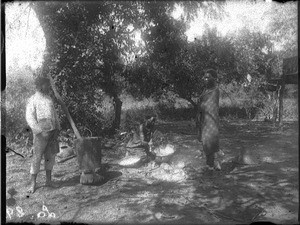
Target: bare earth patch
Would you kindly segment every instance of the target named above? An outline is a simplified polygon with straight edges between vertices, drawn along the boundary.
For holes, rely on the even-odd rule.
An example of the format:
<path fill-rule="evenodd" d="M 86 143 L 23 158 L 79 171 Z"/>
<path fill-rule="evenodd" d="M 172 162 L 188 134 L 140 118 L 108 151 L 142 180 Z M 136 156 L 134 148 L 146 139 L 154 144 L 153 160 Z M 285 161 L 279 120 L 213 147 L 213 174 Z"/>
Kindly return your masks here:
<path fill-rule="evenodd" d="M 79 171 L 76 157 L 61 164 L 56 164 L 53 173 L 53 180 L 60 187 L 53 189 L 44 186 L 45 178 L 45 170 L 38 175 L 38 190 L 33 194 L 27 194 L 30 158 L 24 159 L 11 154 L 7 154 L 6 187 L 7 191 L 13 188 L 17 192 L 12 195 L 6 193 L 7 222 L 30 221 L 37 223 L 43 222 L 52 223 L 59 221 L 94 223 L 164 223 L 249 223 L 263 220 L 278 223 L 297 223 L 298 217 L 298 188 L 298 124 L 286 123 L 280 132 L 273 125 L 260 122 L 237 121 L 233 124 L 222 120 L 220 146 L 225 154 L 222 165 L 222 171 L 209 174 L 202 172 L 205 159 L 201 152 L 202 148 L 196 137 L 194 126 L 188 121 L 160 124 L 158 129 L 169 138 L 177 150 L 169 162 L 158 165 L 150 163 L 140 168 L 122 168 L 113 164 L 114 160 L 121 159 L 122 156 L 116 154 L 115 149 L 108 149 L 103 152 L 104 156 L 102 173 L 106 179 L 101 183 L 93 186 L 86 186 L 79 184 Z M 245 148 L 251 162 L 247 165 L 241 165 L 231 161 Z"/>

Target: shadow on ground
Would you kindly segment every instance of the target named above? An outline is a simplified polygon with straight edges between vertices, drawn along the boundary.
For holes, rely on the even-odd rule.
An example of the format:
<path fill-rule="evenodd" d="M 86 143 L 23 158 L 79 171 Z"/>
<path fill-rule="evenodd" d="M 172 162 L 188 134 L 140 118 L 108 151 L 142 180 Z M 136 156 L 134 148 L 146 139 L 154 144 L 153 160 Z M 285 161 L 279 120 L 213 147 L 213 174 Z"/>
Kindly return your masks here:
<path fill-rule="evenodd" d="M 145 167 L 137 169 L 119 168 L 112 165 L 106 165 L 102 173 L 106 179 L 100 184 L 89 186 L 79 184 L 79 172 L 75 158 L 55 167 L 54 180 L 62 186 L 56 189 L 49 189 L 42 187 L 34 194 L 28 197 L 24 192 L 26 181 L 26 171 L 17 165 L 19 161 L 15 157 L 7 158 L 7 190 L 13 186 L 18 192 L 15 198 L 18 205 L 31 215 L 41 210 L 43 204 L 47 205 L 48 209 L 55 213 L 57 221 L 69 221 L 89 223 L 159 223 L 163 224 L 210 223 L 249 223 L 263 220 L 278 223 L 297 223 L 298 213 L 298 124 L 286 123 L 281 131 L 270 124 L 244 121 L 230 122 L 222 121 L 220 131 L 221 135 L 220 145 L 225 154 L 225 158 L 232 159 L 242 153 L 253 160 L 246 166 L 230 160 L 225 160 L 222 165 L 223 170 L 212 174 L 202 172 L 205 158 L 201 153 L 202 148 L 196 137 L 194 125 L 186 121 L 160 125 L 158 129 L 168 137 L 177 150 L 170 163 L 184 162 L 187 179 L 180 182 L 169 182 L 151 178 L 147 175 L 149 168 Z M 39 184 L 44 182 L 45 177 L 43 170 L 38 179 Z M 22 167 L 29 168 L 29 162 L 26 162 Z M 36 218 L 32 221 L 44 222 Z"/>

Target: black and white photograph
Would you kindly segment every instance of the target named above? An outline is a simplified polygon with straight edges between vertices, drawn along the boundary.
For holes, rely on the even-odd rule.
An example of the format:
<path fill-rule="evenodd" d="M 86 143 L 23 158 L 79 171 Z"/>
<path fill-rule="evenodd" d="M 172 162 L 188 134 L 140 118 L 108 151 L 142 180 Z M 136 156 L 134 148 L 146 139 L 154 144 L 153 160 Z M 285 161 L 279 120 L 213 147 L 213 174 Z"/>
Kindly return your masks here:
<path fill-rule="evenodd" d="M 2 159 L 2 198 L 3 203 L 2 223 L 58 224 L 62 223 L 107 224 L 249 224 L 260 222 L 275 224 L 299 224 L 299 192 L 298 55 L 298 1 L 251 0 L 193 1 L 114 1 L 12 1 L 2 3 L 1 66 L 1 124 Z"/>

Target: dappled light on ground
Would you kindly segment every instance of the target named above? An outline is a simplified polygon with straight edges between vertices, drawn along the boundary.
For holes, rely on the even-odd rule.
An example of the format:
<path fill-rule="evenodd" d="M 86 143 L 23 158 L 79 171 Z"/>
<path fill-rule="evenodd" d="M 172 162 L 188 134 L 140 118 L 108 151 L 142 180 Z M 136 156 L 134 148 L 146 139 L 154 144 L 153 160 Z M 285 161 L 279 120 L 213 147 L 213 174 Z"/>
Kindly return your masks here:
<path fill-rule="evenodd" d="M 196 131 L 189 121 L 160 124 L 158 128 L 174 146 L 176 151 L 167 163 L 156 164 L 152 162 L 139 168 L 123 168 L 111 163 L 123 157 L 116 149 L 103 149 L 103 167 L 100 172 L 104 177 L 104 181 L 98 184 L 86 186 L 79 184 L 79 172 L 76 158 L 55 166 L 53 179 L 60 187 L 56 189 L 51 189 L 43 186 L 46 174 L 43 170 L 38 177 L 38 188 L 35 194 L 28 196 L 26 192 L 29 163 L 28 159 L 23 160 L 13 155 L 7 154 L 7 190 L 14 187 L 17 193 L 12 197 L 7 194 L 8 203 L 22 207 L 26 215 L 36 215 L 41 209 L 43 203 L 56 214 L 56 221 L 71 221 L 89 223 L 113 223 L 117 222 L 142 223 L 216 223 L 220 224 L 229 223 L 250 223 L 256 221 L 269 221 L 277 223 L 297 223 L 299 191 L 298 180 L 298 137 L 297 124 L 285 124 L 281 131 L 269 124 L 243 121 L 233 123 L 222 121 L 220 130 L 221 136 L 220 145 L 225 155 L 222 159 L 222 170 L 209 174 L 204 171 L 205 159 L 201 152 L 202 148 L 200 143 L 196 139 Z M 234 160 L 240 155 L 246 156 L 252 160 L 250 164 L 242 164 Z M 37 217 L 34 221 L 41 221 Z"/>

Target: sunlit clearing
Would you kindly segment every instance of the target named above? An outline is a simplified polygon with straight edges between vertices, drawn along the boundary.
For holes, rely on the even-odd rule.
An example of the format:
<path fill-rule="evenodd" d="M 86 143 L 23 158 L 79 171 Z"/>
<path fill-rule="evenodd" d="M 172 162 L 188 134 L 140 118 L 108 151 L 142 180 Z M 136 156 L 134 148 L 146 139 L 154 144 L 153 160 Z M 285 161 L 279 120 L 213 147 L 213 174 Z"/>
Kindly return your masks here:
<path fill-rule="evenodd" d="M 29 7 L 29 3 L 7 3 L 5 6 L 5 10 L 6 16 L 5 20 L 6 30 L 6 62 L 7 74 L 11 74 L 8 72 L 14 68 L 21 68 L 27 66 L 31 67 L 33 70 L 37 68 L 42 65 L 43 57 L 44 52 L 46 43 L 43 31 L 36 16 L 34 11 Z"/>

